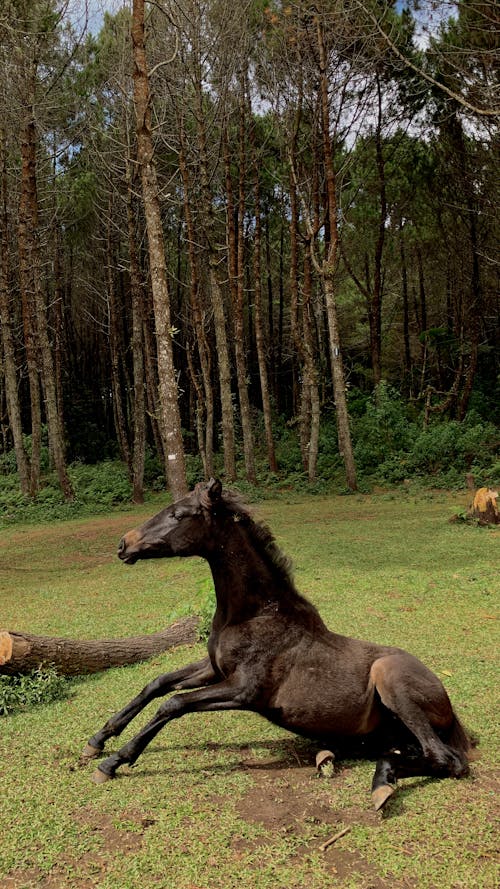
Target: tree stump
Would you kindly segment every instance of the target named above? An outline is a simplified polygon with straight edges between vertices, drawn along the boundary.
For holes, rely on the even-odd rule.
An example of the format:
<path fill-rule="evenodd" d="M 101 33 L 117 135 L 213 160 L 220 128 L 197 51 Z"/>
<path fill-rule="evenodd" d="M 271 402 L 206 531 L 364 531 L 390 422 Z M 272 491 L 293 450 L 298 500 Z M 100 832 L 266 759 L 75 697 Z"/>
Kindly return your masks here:
<path fill-rule="evenodd" d="M 482 487 L 476 491 L 468 514 L 482 525 L 495 524 L 500 524 L 500 516 L 497 504 L 497 500 L 499 495 L 498 491 L 487 487 Z"/>
<path fill-rule="evenodd" d="M 148 659 L 177 645 L 194 643 L 197 639 L 198 617 L 189 617 L 179 620 L 156 634 L 102 640 L 78 640 L 56 637 L 40 636 L 4 630 L 0 630 L 0 674 L 12 675 L 29 673 L 40 667 L 51 665 L 62 675 L 77 675 L 98 672 L 117 666 L 131 664 Z"/>

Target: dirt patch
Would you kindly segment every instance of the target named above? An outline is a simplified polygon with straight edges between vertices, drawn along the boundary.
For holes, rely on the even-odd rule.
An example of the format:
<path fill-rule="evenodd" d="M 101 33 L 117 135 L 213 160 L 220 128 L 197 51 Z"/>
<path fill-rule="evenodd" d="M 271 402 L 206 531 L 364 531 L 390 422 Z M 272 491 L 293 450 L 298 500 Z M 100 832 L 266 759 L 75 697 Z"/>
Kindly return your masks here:
<path fill-rule="evenodd" d="M 236 838 L 232 841 L 231 846 L 235 859 L 239 859 L 249 850 L 256 852 L 259 848 L 285 836 L 303 841 L 297 843 L 293 858 L 298 862 L 313 853 L 321 852 L 323 842 L 347 826 L 368 825 L 376 829 L 380 824 L 380 816 L 374 811 L 353 807 L 336 812 L 329 803 L 328 780 L 318 778 L 313 767 L 300 767 L 294 764 L 245 760 L 242 765 L 252 773 L 253 786 L 237 804 L 237 812 L 245 822 L 261 824 L 266 830 L 266 835 L 252 840 Z M 380 878 L 367 860 L 357 850 L 345 847 L 349 845 L 349 837 L 347 833 L 323 852 L 326 871 L 338 879 L 350 877 L 355 873 L 361 876 L 367 889 L 388 889 L 397 885 L 394 880 L 386 881 Z M 258 855 L 255 864 L 258 868 Z"/>
<path fill-rule="evenodd" d="M 12 871 L 8 876 L 4 877 L 1 885 L 2 889 L 58 889 L 68 884 L 79 889 L 95 889 L 107 871 L 112 858 L 128 856 L 138 851 L 142 845 L 145 830 L 154 823 L 154 819 L 148 818 L 134 810 L 126 810 L 115 816 L 96 811 L 90 806 L 79 809 L 73 815 L 74 821 L 82 827 L 86 832 L 91 831 L 98 839 L 92 851 L 79 854 L 66 851 L 48 873 L 39 868 Z"/>

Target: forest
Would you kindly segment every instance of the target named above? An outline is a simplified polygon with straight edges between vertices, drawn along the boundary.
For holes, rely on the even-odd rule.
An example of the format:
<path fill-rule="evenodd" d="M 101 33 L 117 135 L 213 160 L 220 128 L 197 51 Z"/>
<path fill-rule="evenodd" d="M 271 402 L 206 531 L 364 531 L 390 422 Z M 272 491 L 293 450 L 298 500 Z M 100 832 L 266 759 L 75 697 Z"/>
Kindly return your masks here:
<path fill-rule="evenodd" d="M 422 475 L 451 486 L 470 471 L 480 483 L 498 478 L 499 331 L 499 9 L 494 1 L 296 0 L 169 0 L 116 2 L 100 15 L 83 0 L 2 0 L 0 11 L 0 155 L 1 487 L 11 487 L 12 504 L 37 500 L 50 480 L 68 504 L 77 498 L 78 472 L 104 463 L 123 467 L 126 496 L 140 504 L 146 487 L 166 485 L 175 499 L 196 481 L 215 475 L 252 485 L 290 478 L 312 490 L 328 480 L 344 491 L 362 490 L 371 481 L 394 484 Z"/>

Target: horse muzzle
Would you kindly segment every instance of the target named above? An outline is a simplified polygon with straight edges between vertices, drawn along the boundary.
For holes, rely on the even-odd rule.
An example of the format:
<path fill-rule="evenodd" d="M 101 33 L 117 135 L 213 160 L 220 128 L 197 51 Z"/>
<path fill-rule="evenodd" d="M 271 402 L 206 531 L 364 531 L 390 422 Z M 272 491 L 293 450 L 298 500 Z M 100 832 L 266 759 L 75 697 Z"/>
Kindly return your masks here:
<path fill-rule="evenodd" d="M 126 564 L 132 565 L 139 559 L 139 553 L 133 550 L 133 543 L 129 543 L 127 540 L 127 534 L 120 541 L 117 552 L 118 558 Z"/>

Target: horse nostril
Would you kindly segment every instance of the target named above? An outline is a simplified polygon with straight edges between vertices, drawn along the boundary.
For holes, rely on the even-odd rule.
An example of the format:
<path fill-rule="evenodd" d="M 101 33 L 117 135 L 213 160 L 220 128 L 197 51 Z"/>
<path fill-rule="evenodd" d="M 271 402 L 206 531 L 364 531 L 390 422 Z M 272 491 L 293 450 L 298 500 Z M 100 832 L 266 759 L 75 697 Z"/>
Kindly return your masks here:
<path fill-rule="evenodd" d="M 118 548 L 118 553 L 119 555 L 122 554 L 126 547 L 125 540 L 126 539 L 122 538 L 119 543 Z"/>

